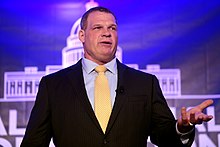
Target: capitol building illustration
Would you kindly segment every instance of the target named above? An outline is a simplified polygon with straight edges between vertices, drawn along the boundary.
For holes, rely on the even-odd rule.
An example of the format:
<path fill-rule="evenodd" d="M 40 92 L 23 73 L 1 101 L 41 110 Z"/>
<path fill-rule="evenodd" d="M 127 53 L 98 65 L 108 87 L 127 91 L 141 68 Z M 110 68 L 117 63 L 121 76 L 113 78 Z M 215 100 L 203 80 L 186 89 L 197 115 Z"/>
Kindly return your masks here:
<path fill-rule="evenodd" d="M 45 71 L 38 71 L 38 67 L 24 67 L 24 71 L 8 72 L 4 72 L 4 98 L 0 100 L 11 101 L 20 101 L 18 100 L 25 101 L 33 101 L 37 93 L 40 80 L 42 77 L 49 74 L 72 65 L 76 63 L 79 59 L 83 57 L 83 48 L 82 44 L 78 38 L 78 33 L 80 29 L 80 23 L 81 17 L 73 25 L 70 34 L 67 38 L 66 42 L 66 46 L 62 50 L 62 65 L 47 65 Z M 181 96 L 181 78 L 179 69 L 160 69 L 160 65 L 147 65 L 145 69 L 139 69 L 138 64 L 126 64 L 129 66 L 136 69 L 156 75 L 159 81 L 162 90 L 165 96 Z M 122 49 L 119 45 L 117 48 L 116 56 L 122 63 Z M 91 1 L 85 4 L 87 10 L 98 5 L 99 4 L 93 1 Z"/>
<path fill-rule="evenodd" d="M 36 96 L 41 78 L 46 75 L 50 74 L 74 64 L 83 57 L 83 48 L 82 44 L 78 38 L 78 33 L 80 29 L 80 22 L 81 18 L 79 18 L 73 25 L 71 29 L 70 34 L 66 40 L 66 46 L 62 50 L 62 65 L 47 65 L 44 71 L 38 71 L 38 67 L 24 67 L 24 71 L 6 72 L 4 74 L 4 97 L 0 98 L 0 102 L 3 101 L 34 101 Z M 166 99 L 198 99 L 215 98 L 219 98 L 220 96 L 219 94 L 215 95 L 181 95 L 181 76 L 180 69 L 161 69 L 159 64 L 146 65 L 146 69 L 139 69 L 138 64 L 127 64 L 127 66 L 134 68 L 141 71 L 153 74 L 157 77 L 163 93 Z M 98 3 L 93 0 L 91 0 L 85 4 L 86 10 L 88 10 L 93 7 L 98 6 Z M 116 57 L 123 63 L 122 54 L 123 50 L 119 45 L 117 48 Z"/>
<path fill-rule="evenodd" d="M 83 48 L 82 44 L 78 38 L 78 33 L 80 29 L 80 23 L 81 17 L 73 25 L 70 34 L 67 38 L 66 42 L 66 46 L 62 50 L 62 65 L 47 65 L 44 71 L 38 71 L 38 67 L 24 67 L 24 71 L 8 72 L 4 72 L 4 98 L 0 98 L 1 101 L 31 101 L 35 100 L 35 97 L 37 93 L 40 80 L 42 77 L 49 74 L 72 65 L 76 63 L 79 59 L 83 57 Z M 145 69 L 139 69 L 138 64 L 126 64 L 129 66 L 138 70 L 156 75 L 159 81 L 163 93 L 167 98 L 172 97 L 177 97 L 181 96 L 181 80 L 180 69 L 160 69 L 160 65 L 154 64 L 156 65 L 147 65 Z M 123 50 L 119 45 L 117 48 L 116 57 L 122 62 L 123 62 L 122 58 L 122 54 Z M 87 10 L 98 5 L 99 4 L 93 1 L 89 1 L 85 6 Z"/>

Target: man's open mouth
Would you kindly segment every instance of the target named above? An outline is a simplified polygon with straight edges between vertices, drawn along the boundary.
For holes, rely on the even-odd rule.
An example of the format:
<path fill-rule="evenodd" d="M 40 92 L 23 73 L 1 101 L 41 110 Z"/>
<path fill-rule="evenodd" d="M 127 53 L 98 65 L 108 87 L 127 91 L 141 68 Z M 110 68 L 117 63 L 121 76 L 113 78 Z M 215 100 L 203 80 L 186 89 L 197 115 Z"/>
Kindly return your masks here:
<path fill-rule="evenodd" d="M 99 43 L 102 43 L 100 44 L 110 45 L 113 43 L 109 41 L 103 41 Z"/>

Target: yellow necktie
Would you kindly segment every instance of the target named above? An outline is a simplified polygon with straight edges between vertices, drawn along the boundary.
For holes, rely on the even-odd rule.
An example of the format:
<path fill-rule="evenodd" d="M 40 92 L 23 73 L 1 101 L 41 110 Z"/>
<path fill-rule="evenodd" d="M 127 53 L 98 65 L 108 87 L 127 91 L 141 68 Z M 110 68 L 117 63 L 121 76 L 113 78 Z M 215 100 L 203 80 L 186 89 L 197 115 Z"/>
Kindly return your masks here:
<path fill-rule="evenodd" d="M 112 110 L 111 105 L 110 90 L 107 77 L 105 75 L 105 71 L 107 70 L 105 66 L 101 65 L 100 65 L 95 68 L 96 73 L 97 71 L 98 73 L 98 74 L 95 80 L 95 97 L 94 108 L 96 116 L 103 131 L 105 134 L 106 129 L 109 119 L 110 115 Z"/>

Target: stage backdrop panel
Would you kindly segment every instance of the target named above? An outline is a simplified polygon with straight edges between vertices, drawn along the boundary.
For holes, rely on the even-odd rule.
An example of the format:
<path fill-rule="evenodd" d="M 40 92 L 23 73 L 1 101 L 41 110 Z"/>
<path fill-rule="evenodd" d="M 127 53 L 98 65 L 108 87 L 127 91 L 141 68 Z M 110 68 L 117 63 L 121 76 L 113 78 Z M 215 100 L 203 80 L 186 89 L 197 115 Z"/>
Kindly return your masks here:
<path fill-rule="evenodd" d="M 159 80 L 161 88 L 174 115 L 178 118 L 181 106 L 191 107 L 197 105 L 206 99 L 214 99 L 214 104 L 205 111 L 215 117 L 211 122 L 196 126 L 196 137 L 192 147 L 220 147 L 220 116 L 218 115 L 220 111 L 220 42 L 220 1 L 215 0 L 211 1 L 135 1 L 128 0 L 126 1 L 108 0 L 104 1 L 74 0 L 52 0 L 46 1 L 41 0 L 36 2 L 24 0 L 19 1 L 13 0 L 2 0 L 0 7 L 0 146 L 7 147 L 18 147 L 22 140 L 38 88 L 40 79 L 44 76 L 71 65 L 78 61 L 83 55 L 83 51 L 82 46 L 77 38 L 77 33 L 79 30 L 79 21 L 82 15 L 86 10 L 86 3 L 93 7 L 94 4 L 104 6 L 109 8 L 115 13 L 118 20 L 119 44 L 117 52 L 117 58 L 124 63 L 136 69 L 156 75 Z M 149 147 L 155 146 L 148 142 Z"/>

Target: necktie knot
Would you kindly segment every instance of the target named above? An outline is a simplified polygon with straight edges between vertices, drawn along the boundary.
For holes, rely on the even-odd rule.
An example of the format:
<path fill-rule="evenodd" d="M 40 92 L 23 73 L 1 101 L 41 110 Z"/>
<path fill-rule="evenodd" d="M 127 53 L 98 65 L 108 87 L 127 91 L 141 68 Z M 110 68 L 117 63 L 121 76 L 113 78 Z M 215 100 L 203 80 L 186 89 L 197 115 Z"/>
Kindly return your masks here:
<path fill-rule="evenodd" d="M 100 65 L 96 67 L 95 70 L 95 71 L 99 73 L 103 72 L 104 73 L 107 69 L 104 65 Z"/>

